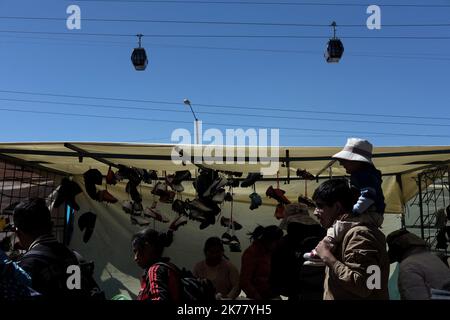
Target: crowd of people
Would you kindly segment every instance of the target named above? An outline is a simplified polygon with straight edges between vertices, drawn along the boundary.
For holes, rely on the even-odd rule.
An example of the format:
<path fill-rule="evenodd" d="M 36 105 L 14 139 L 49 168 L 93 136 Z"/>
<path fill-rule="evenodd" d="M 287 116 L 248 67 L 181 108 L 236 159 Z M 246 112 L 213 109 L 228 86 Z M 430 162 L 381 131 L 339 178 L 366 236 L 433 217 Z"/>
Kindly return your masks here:
<path fill-rule="evenodd" d="M 265 300 L 286 298 L 293 301 L 308 300 L 347 300 L 362 299 L 389 300 L 388 283 L 391 263 L 399 262 L 399 274 L 398 285 L 401 299 L 432 299 L 438 297 L 450 297 L 450 269 L 442 260 L 430 252 L 425 241 L 404 229 L 398 230 L 385 237 L 381 229 L 385 205 L 380 171 L 375 168 L 372 161 L 372 146 L 368 141 L 351 138 L 342 151 L 333 156 L 345 169 L 350 176 L 350 181 L 343 178 L 330 179 L 319 185 L 312 197 L 315 205 L 314 218 L 309 214 L 307 205 L 300 203 L 286 205 L 285 217 L 280 225 L 258 226 L 249 234 L 252 244 L 242 253 L 240 270 L 226 257 L 222 240 L 216 236 L 208 238 L 203 247 L 204 259 L 195 264 L 192 272 L 181 269 L 164 256 L 164 249 L 172 244 L 176 231 L 175 227 L 164 233 L 148 227 L 133 235 L 131 242 L 135 263 L 144 270 L 137 299 L 143 301 L 166 301 L 177 303 L 188 300 L 240 299 Z M 106 299 L 92 275 L 92 270 L 80 255 L 56 240 L 52 233 L 52 222 L 50 212 L 43 199 L 29 199 L 16 206 L 13 216 L 15 229 L 20 247 L 26 251 L 16 263 L 0 251 L 0 300 L 47 299 L 71 298 L 76 299 Z M 69 286 L 71 274 L 67 272 L 69 266 L 79 266 L 81 273 L 81 286 L 75 290 Z"/>

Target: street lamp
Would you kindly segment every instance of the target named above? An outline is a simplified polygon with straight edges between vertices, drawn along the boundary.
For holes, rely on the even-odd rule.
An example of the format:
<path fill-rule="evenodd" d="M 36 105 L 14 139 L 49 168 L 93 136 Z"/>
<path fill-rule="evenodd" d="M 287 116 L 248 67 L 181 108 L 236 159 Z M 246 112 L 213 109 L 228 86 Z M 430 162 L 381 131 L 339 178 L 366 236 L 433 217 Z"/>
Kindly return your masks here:
<path fill-rule="evenodd" d="M 196 116 L 195 112 L 193 110 L 191 103 L 189 99 L 186 98 L 183 100 L 184 104 L 189 106 L 192 113 L 194 117 L 195 121 L 195 128 L 196 134 L 195 132 L 196 139 L 195 144 L 199 144 L 199 131 L 198 121 L 199 121 L 197 117 Z"/>

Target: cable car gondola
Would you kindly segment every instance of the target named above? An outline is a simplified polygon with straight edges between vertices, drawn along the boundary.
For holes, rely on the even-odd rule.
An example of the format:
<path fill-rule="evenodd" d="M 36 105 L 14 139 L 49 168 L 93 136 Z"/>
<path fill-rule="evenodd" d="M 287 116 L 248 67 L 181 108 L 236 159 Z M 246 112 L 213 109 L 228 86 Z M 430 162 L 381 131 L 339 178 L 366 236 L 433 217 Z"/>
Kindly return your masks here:
<path fill-rule="evenodd" d="M 148 63 L 147 55 L 145 49 L 141 47 L 141 40 L 142 34 L 138 34 L 137 36 L 139 39 L 139 47 L 134 49 L 132 53 L 131 58 L 133 64 L 136 70 L 141 71 L 145 70 Z"/>
<path fill-rule="evenodd" d="M 334 35 L 328 42 L 327 47 L 327 49 L 324 55 L 328 63 L 338 63 L 342 56 L 344 51 L 344 47 L 340 39 L 336 37 L 336 22 L 332 21 L 334 22 L 330 25 L 333 27 Z"/>

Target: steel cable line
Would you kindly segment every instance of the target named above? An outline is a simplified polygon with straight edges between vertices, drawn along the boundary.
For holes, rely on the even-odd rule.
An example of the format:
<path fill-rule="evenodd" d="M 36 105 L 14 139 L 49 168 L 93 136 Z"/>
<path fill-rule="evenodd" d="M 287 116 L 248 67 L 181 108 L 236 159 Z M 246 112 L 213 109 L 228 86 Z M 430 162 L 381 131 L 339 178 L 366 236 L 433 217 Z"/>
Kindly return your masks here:
<path fill-rule="evenodd" d="M 102 18 L 89 18 L 83 17 L 82 21 L 101 22 L 114 22 L 153 23 L 183 24 L 196 24 L 219 25 L 233 25 L 256 26 L 270 26 L 293 27 L 319 27 L 330 28 L 330 24 L 293 23 L 263 22 L 233 21 L 207 21 L 185 20 L 166 20 L 144 19 L 124 19 Z M 35 17 L 13 16 L 0 16 L 0 19 L 9 20 L 31 20 L 62 21 L 66 21 L 68 18 L 48 17 Z M 450 23 L 425 23 L 423 24 L 383 24 L 383 27 L 449 27 Z M 339 24 L 338 27 L 367 27 L 367 24 Z"/>
<path fill-rule="evenodd" d="M 209 104 L 195 103 L 196 107 L 200 107 L 234 109 L 248 109 L 262 111 L 260 110 L 300 113 L 310 113 L 325 114 L 340 115 L 372 117 L 382 117 L 405 118 L 417 119 L 440 120 L 450 120 L 448 117 L 430 117 L 424 116 L 402 115 L 385 114 L 365 113 L 338 112 L 332 111 L 303 110 L 271 107 L 255 107 L 224 105 Z M 83 99 L 102 100 L 129 102 L 146 103 L 159 104 L 176 105 L 180 106 L 181 102 L 160 101 L 156 100 L 133 99 L 121 98 L 99 97 L 92 96 L 74 95 L 63 94 L 45 93 L 11 90 L 5 90 L 0 88 L 0 92 L 6 93 L 30 95 L 45 96 L 59 97 Z"/>
<path fill-rule="evenodd" d="M 329 39 L 329 36 L 309 35 L 223 35 L 185 34 L 143 34 L 142 37 L 169 38 L 257 38 L 264 39 L 262 38 L 279 39 Z M 59 32 L 30 31 L 14 30 L 0 30 L 0 33 L 25 34 L 34 34 L 55 35 L 74 36 L 78 37 L 82 36 L 115 37 L 135 37 L 135 34 L 96 33 L 81 33 Z M 368 37 L 364 36 L 341 36 L 342 39 L 379 39 L 402 40 L 450 40 L 450 36 L 372 36 Z"/>
<path fill-rule="evenodd" d="M 182 110 L 170 110 L 158 108 L 123 106 L 102 105 L 96 104 L 76 103 L 35 100 L 0 98 L 0 101 L 21 102 L 31 103 L 50 104 L 56 105 L 79 106 L 108 109 L 134 110 L 149 111 L 157 111 L 181 113 L 189 113 L 188 111 Z M 218 116 L 219 115 L 231 116 L 275 119 L 298 120 L 318 121 L 339 122 L 348 122 L 353 120 L 351 119 L 329 119 L 305 117 L 280 116 L 274 115 L 267 115 L 242 113 L 236 114 L 237 113 L 215 112 L 208 112 L 200 111 L 199 114 Z M 378 124 L 399 125 L 433 127 L 450 127 L 450 124 L 415 123 L 399 122 L 378 121 L 366 120 L 358 120 L 358 122 L 363 123 Z"/>
<path fill-rule="evenodd" d="M 74 0 L 74 2 L 96 2 L 119 3 L 129 3 L 152 4 L 195 4 L 218 5 L 216 4 L 225 5 L 260 5 L 283 6 L 323 6 L 342 7 L 367 7 L 372 4 L 341 3 L 331 3 L 309 2 L 271 2 L 249 1 L 216 1 L 194 0 L 188 0 L 184 1 L 176 0 L 170 0 L 166 1 L 160 0 Z M 436 4 L 412 4 L 385 3 L 376 5 L 383 7 L 405 7 L 428 8 L 449 8 L 450 5 Z"/>
<path fill-rule="evenodd" d="M 123 117 L 104 115 L 92 115 L 73 113 L 50 112 L 44 111 L 26 110 L 22 110 L 7 108 L 0 108 L 0 111 L 14 112 L 36 114 L 40 114 L 66 116 L 85 117 L 107 119 L 125 120 L 140 121 L 153 122 L 176 123 L 185 123 L 183 124 L 192 123 L 189 121 L 173 120 L 165 119 L 145 118 Z M 363 134 L 377 134 L 387 136 L 418 137 L 435 137 L 450 138 L 450 135 L 422 134 L 393 133 L 385 132 L 359 131 L 324 129 L 288 127 L 271 128 L 273 129 L 299 131 L 327 132 L 334 133 Z M 221 126 L 242 128 L 249 126 L 246 124 L 238 124 L 218 123 L 209 122 L 204 123 L 211 126 Z M 268 129 L 266 126 L 258 126 L 252 125 L 252 128 L 264 129 Z"/>
<path fill-rule="evenodd" d="M 185 45 L 165 44 L 146 42 L 146 47 L 168 47 L 194 49 L 217 50 L 247 52 L 262 52 L 279 53 L 302 54 L 319 55 L 324 53 L 322 51 L 304 50 L 276 49 L 253 48 L 221 47 L 203 46 Z M 4 37 L 17 39 L 36 40 L 47 40 L 64 42 L 72 45 L 89 46 L 102 46 L 121 47 L 135 45 L 130 42 L 109 41 L 95 40 L 87 40 L 60 38 L 44 37 L 20 36 L 0 35 L 0 37 Z M 418 60 L 441 61 L 449 61 L 450 59 L 444 55 L 440 55 L 428 53 L 417 53 L 417 55 L 411 55 L 411 53 L 383 54 L 374 54 L 353 52 L 355 53 L 346 53 L 346 56 L 377 58 L 383 58 L 407 60 Z M 3 43 L 15 43 L 20 44 L 20 41 L 3 41 Z M 44 42 L 30 42 L 33 44 L 49 44 Z"/>

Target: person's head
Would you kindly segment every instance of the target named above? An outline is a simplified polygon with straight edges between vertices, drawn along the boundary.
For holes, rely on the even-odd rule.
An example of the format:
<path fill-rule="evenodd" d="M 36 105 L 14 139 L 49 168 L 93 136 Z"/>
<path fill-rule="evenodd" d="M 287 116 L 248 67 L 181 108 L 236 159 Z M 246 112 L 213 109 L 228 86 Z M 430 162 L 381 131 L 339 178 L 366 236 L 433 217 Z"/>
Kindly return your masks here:
<path fill-rule="evenodd" d="M 428 247 L 425 241 L 419 237 L 409 232 L 405 229 L 401 229 L 395 231 L 391 233 L 385 238 L 389 248 L 388 252 L 390 263 L 397 262 L 401 262 L 408 254 L 412 249 L 422 248 L 423 250 L 427 250 Z"/>
<path fill-rule="evenodd" d="M 215 266 L 219 264 L 222 260 L 224 256 L 224 247 L 220 238 L 216 237 L 211 237 L 206 240 L 204 247 L 205 260 L 208 266 Z"/>
<path fill-rule="evenodd" d="M 347 180 L 342 178 L 337 179 L 331 179 L 324 182 L 315 190 L 312 198 L 316 204 L 316 208 L 314 214 L 319 220 L 320 224 L 325 228 L 331 227 L 336 220 L 343 214 L 351 212 L 353 207 L 352 193 Z"/>
<path fill-rule="evenodd" d="M 173 240 L 173 236 L 172 233 L 162 233 L 150 228 L 146 228 L 135 234 L 132 238 L 132 244 L 134 255 L 134 260 L 140 267 L 145 269 L 149 267 L 156 261 L 161 258 L 164 248 L 170 246 Z"/>
<path fill-rule="evenodd" d="M 39 198 L 32 198 L 21 202 L 14 208 L 13 216 L 14 224 L 20 244 L 24 248 L 28 248 L 35 239 L 44 235 L 51 234 L 53 225 L 50 212 L 46 205 L 45 199 Z"/>
<path fill-rule="evenodd" d="M 345 168 L 347 173 L 351 174 L 358 171 L 363 169 L 368 166 L 372 166 L 372 154 L 373 146 L 369 141 L 358 138 L 349 138 L 346 144 L 342 150 L 336 154 L 331 157 L 338 160 L 340 164 Z"/>
<path fill-rule="evenodd" d="M 283 232 L 278 226 L 274 225 L 272 225 L 265 227 L 261 226 L 257 226 L 254 231 L 250 234 L 250 239 L 253 241 L 258 241 L 263 244 L 263 245 L 268 251 L 272 251 L 276 244 L 278 240 L 280 240 L 283 236 Z"/>

